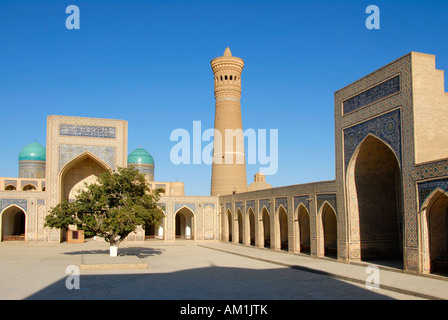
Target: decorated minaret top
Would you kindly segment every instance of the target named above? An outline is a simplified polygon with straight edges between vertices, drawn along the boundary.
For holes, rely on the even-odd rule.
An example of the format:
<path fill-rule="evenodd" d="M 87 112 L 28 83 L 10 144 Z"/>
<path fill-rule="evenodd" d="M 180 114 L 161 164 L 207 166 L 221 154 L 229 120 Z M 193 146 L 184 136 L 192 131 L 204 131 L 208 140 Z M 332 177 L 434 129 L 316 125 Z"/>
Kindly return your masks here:
<path fill-rule="evenodd" d="M 232 56 L 231 50 L 227 47 L 224 52 L 223 56 L 215 58 L 211 62 L 211 66 L 214 74 L 215 80 L 215 97 L 218 102 L 220 98 L 227 98 L 240 99 L 241 95 L 241 74 L 244 67 L 244 61 L 240 58 Z"/>

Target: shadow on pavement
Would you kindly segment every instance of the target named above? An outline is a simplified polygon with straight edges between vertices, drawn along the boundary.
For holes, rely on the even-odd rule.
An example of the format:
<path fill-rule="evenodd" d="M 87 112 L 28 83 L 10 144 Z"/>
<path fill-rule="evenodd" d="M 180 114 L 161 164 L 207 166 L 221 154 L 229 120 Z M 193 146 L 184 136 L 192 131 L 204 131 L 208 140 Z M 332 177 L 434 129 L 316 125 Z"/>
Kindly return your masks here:
<path fill-rule="evenodd" d="M 119 246 L 118 251 L 118 256 L 125 256 L 127 255 L 132 256 L 136 256 L 141 259 L 148 257 L 162 254 L 166 250 L 146 247 L 126 247 L 120 248 Z M 101 254 L 109 254 L 109 249 L 95 249 L 93 250 L 89 250 L 71 251 L 62 253 L 65 255 L 78 255 Z"/>
<path fill-rule="evenodd" d="M 391 300 L 391 298 L 366 288 L 328 277 L 287 268 L 263 269 L 254 269 L 210 266 L 210 267 L 191 269 L 167 273 L 101 274 L 80 274 L 80 289 L 67 290 L 65 282 L 67 278 L 61 279 L 26 298 L 26 299 L 51 300 L 331 300 Z"/>

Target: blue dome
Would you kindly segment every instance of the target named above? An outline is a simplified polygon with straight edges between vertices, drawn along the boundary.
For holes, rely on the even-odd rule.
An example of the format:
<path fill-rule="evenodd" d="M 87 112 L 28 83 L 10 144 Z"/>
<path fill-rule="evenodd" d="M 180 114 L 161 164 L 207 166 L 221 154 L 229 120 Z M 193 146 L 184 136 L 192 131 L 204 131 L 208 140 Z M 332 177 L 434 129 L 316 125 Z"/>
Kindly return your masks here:
<path fill-rule="evenodd" d="M 46 160 L 46 148 L 44 147 L 40 144 L 36 142 L 34 142 L 30 144 L 23 148 L 19 154 L 19 161 L 41 161 L 45 162 Z"/>
<path fill-rule="evenodd" d="M 154 165 L 154 160 L 151 154 L 144 149 L 142 148 L 138 148 L 129 154 L 127 161 L 128 161 L 128 164 L 147 164 Z"/>

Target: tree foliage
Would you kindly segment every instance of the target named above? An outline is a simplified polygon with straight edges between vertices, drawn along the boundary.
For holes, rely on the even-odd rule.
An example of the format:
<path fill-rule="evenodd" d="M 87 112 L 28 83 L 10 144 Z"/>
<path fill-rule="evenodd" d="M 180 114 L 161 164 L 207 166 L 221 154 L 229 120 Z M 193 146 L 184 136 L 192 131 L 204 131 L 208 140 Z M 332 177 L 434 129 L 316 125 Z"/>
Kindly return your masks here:
<path fill-rule="evenodd" d="M 163 212 L 157 205 L 163 189 L 150 190 L 144 175 L 134 168 L 118 168 L 117 172 L 107 171 L 99 176 L 96 183 L 86 185 L 86 189 L 77 194 L 75 202 L 63 201 L 51 210 L 46 219 L 45 226 L 61 229 L 67 231 L 70 225 L 76 225 L 79 230 L 84 230 L 86 234 L 96 235 L 102 237 L 113 246 L 118 246 L 130 233 L 134 232 L 139 225 L 143 226 L 153 224 L 157 227 L 163 218 Z"/>

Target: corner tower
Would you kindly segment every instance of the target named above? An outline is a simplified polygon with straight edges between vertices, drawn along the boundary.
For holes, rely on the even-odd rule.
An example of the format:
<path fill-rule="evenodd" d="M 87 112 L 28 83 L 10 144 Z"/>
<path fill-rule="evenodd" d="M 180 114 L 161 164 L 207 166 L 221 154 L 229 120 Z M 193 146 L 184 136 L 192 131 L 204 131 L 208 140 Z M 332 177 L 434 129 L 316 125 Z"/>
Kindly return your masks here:
<path fill-rule="evenodd" d="M 211 192 L 211 196 L 224 195 L 245 192 L 247 189 L 247 181 L 244 148 L 244 138 L 242 134 L 242 123 L 240 99 L 241 97 L 241 76 L 244 65 L 244 60 L 232 56 L 230 49 L 227 47 L 222 57 L 217 57 L 211 61 L 211 66 L 214 74 L 215 112 L 215 128 L 221 135 L 222 141 L 215 136 L 214 143 L 214 149 L 212 169 Z M 230 130 L 237 135 L 227 136 L 227 140 L 232 139 L 233 141 L 226 141 L 226 130 Z"/>

